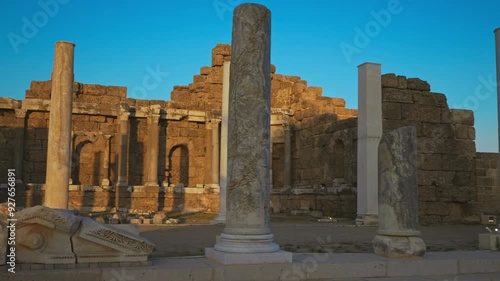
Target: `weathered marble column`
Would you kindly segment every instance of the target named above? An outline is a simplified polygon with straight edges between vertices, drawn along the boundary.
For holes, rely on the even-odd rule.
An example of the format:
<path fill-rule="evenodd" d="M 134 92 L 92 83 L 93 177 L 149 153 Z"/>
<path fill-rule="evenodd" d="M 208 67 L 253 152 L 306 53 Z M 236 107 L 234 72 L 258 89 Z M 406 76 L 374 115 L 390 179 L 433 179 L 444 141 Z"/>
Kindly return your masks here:
<path fill-rule="evenodd" d="M 500 152 L 500 28 L 496 28 L 494 32 L 495 33 L 496 51 L 496 70 L 497 92 L 497 106 L 498 126 L 498 142 L 499 154 Z M 498 176 L 497 180 L 500 185 L 500 158 L 499 156 L 497 168 L 498 167 Z"/>
<path fill-rule="evenodd" d="M 425 255 L 426 245 L 420 237 L 420 231 L 418 231 L 418 212 L 417 153 L 416 128 L 412 127 L 404 127 L 385 133 L 382 138 L 378 150 L 379 157 L 378 162 L 379 184 L 378 191 L 379 203 L 379 228 L 373 242 L 375 254 L 388 257 L 400 257 L 421 256 Z"/>
<path fill-rule="evenodd" d="M 228 136 L 228 123 L 229 101 L 229 91 L 230 69 L 230 61 L 225 61 L 223 67 L 223 79 L 222 102 L 221 134 L 220 135 L 220 165 L 219 184 L 220 188 L 219 203 L 219 211 L 217 217 L 211 221 L 211 224 L 221 224 L 225 223 L 226 219 L 226 208 L 227 186 L 227 158 Z"/>
<path fill-rule="evenodd" d="M 110 156 L 109 158 L 110 150 L 110 142 L 112 135 L 104 135 L 105 145 L 103 164 L 103 167 L 104 177 L 101 182 L 101 185 L 104 186 L 110 186 L 109 173 L 109 166 Z"/>
<path fill-rule="evenodd" d="M 381 65 L 373 63 L 364 63 L 358 67 L 358 116 L 357 149 L 357 213 L 356 224 L 361 225 L 377 225 L 378 205 L 377 197 L 378 187 L 378 171 L 377 167 L 378 163 L 378 155 L 377 154 L 379 142 L 382 135 L 382 105 L 381 82 Z"/>
<path fill-rule="evenodd" d="M 219 176 L 220 170 L 219 172 L 220 162 L 219 163 L 220 152 L 219 139 L 220 131 L 219 126 L 220 128 L 220 120 L 218 119 L 213 119 L 212 122 L 212 144 L 211 142 L 212 148 L 212 174 L 211 172 L 212 184 L 214 186 L 219 186 Z"/>
<path fill-rule="evenodd" d="M 229 107 L 228 138 L 228 183 L 226 225 L 214 248 L 206 248 L 206 256 L 225 264 L 269 263 L 291 262 L 291 253 L 280 251 L 278 245 L 273 242 L 273 235 L 269 227 L 270 181 L 269 169 L 270 161 L 270 92 L 271 84 L 270 77 L 270 11 L 262 5 L 252 4 L 242 4 L 234 9 L 233 23 Z"/>
<path fill-rule="evenodd" d="M 292 154 L 291 139 L 291 134 L 290 125 L 287 121 L 285 124 L 284 122 L 284 188 L 287 190 L 291 188 L 292 176 L 291 170 L 292 166 L 291 158 Z"/>
<path fill-rule="evenodd" d="M 27 110 L 23 109 L 15 109 L 16 120 L 15 137 L 14 160 L 14 167 L 16 171 L 16 186 L 19 190 L 25 187 L 23 179 L 24 142 L 25 136 L 25 120 Z"/>
<path fill-rule="evenodd" d="M 58 41 L 55 47 L 54 67 L 52 75 L 52 83 L 50 109 L 48 140 L 46 180 L 44 206 L 55 208 L 68 209 L 68 197 L 70 166 L 71 144 L 72 108 L 74 73 L 73 75 L 74 53 L 74 43 Z"/>
<path fill-rule="evenodd" d="M 147 123 L 149 128 L 148 135 L 147 156 L 148 166 L 147 181 L 145 185 L 147 192 L 159 192 L 158 173 L 158 164 L 159 142 L 159 129 L 160 107 L 152 106 L 150 110 L 150 114 L 147 120 Z"/>

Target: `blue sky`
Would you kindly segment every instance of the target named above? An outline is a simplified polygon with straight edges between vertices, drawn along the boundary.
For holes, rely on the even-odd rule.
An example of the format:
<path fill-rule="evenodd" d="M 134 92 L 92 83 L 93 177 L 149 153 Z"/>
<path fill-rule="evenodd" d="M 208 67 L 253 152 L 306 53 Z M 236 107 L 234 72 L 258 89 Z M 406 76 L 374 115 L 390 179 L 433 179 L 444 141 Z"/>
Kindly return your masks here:
<path fill-rule="evenodd" d="M 473 109 L 476 117 L 477 151 L 497 152 L 497 117 L 495 79 L 494 29 L 500 27 L 500 0 L 444 0 L 440 1 L 422 0 L 342 0 L 309 1 L 287 0 L 256 1 L 266 6 L 272 11 L 272 36 L 271 59 L 280 74 L 297 75 L 308 81 L 309 86 L 323 86 L 323 95 L 344 98 L 349 108 L 357 108 L 357 66 L 365 61 L 382 63 L 382 72 L 421 78 L 430 82 L 432 91 L 446 94 L 450 107 Z M 22 100 L 31 80 L 48 80 L 52 71 L 54 43 L 59 40 L 75 42 L 75 80 L 84 83 L 128 86 L 128 97 L 169 100 L 173 85 L 188 85 L 202 66 L 211 64 L 211 49 L 218 43 L 231 43 L 232 8 L 244 1 L 236 0 L 151 1 L 46 0 L 36 1 L 0 0 L 0 71 L 1 95 Z M 143 79 L 152 71 L 159 72 L 154 86 L 139 92 Z"/>

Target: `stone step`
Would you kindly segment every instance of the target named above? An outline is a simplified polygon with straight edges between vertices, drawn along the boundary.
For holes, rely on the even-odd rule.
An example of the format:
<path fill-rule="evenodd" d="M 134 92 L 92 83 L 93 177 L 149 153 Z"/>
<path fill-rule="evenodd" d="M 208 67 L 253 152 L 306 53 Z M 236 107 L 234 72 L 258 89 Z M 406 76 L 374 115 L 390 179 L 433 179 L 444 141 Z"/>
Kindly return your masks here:
<path fill-rule="evenodd" d="M 392 259 L 385 258 L 370 254 L 349 253 L 341 254 L 325 253 L 303 254 L 293 254 L 293 263 L 285 264 L 223 265 L 203 257 L 165 258 L 153 260 L 151 266 L 123 267 L 112 267 L 107 263 L 103 263 L 101 267 L 91 268 L 56 269 L 48 270 L 23 270 L 17 265 L 15 274 L 9 273 L 4 265 L 0 267 L 0 280 L 70 280 L 74 281 L 85 280 L 110 280 L 179 281 L 183 280 L 204 281 L 248 281 L 287 280 L 312 281 L 329 280 L 372 281 L 419 281 L 423 280 L 448 281 L 500 281 L 500 252 L 472 251 L 470 252 L 443 252 L 427 253 L 424 258 Z"/>

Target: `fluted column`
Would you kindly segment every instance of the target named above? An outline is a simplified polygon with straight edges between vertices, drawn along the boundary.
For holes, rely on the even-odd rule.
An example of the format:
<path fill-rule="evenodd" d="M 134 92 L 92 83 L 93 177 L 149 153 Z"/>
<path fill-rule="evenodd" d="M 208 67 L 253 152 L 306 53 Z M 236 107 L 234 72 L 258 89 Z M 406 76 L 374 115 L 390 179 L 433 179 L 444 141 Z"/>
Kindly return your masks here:
<path fill-rule="evenodd" d="M 375 225 L 378 221 L 378 154 L 377 154 L 379 142 L 382 135 L 382 105 L 381 82 L 381 65 L 373 63 L 364 63 L 358 67 L 358 114 L 357 147 L 357 213 L 356 224 L 363 225 Z"/>
<path fill-rule="evenodd" d="M 16 171 L 16 185 L 18 189 L 24 187 L 23 174 L 24 150 L 25 128 L 25 119 L 27 110 L 23 109 L 15 109 L 16 120 L 15 137 L 14 160 L 14 167 Z"/>
<path fill-rule="evenodd" d="M 55 208 L 68 209 L 68 197 L 70 166 L 71 137 L 72 117 L 73 84 L 74 80 L 73 68 L 74 60 L 74 44 L 69 42 L 64 42 L 58 41 L 55 47 L 54 69 L 52 75 L 52 83 L 49 126 L 47 157 L 47 167 L 44 206 Z"/>
<path fill-rule="evenodd" d="M 147 122 L 149 130 L 148 133 L 147 160 L 148 166 L 147 177 L 147 181 L 145 184 L 147 192 L 159 192 L 158 173 L 158 164 L 159 142 L 159 131 L 160 107 L 152 106 L 150 110 L 150 114 L 148 117 Z"/>
<path fill-rule="evenodd" d="M 128 186 L 127 167 L 128 169 L 128 150 L 129 128 L 129 119 L 130 113 L 128 104 L 122 103 L 120 106 L 120 111 L 118 119 L 119 121 L 119 131 L 117 135 L 118 166 L 117 169 L 117 182 L 115 186 L 115 206 L 117 209 L 120 208 L 120 195 L 127 192 Z"/>
<path fill-rule="evenodd" d="M 226 225 L 214 248 L 206 248 L 206 256 L 224 264 L 272 263 L 291 262 L 291 253 L 280 251 L 279 246 L 273 242 L 273 235 L 269 227 L 270 181 L 270 96 L 271 88 L 270 55 L 270 29 L 271 17 L 270 12 L 265 6 L 254 4 L 242 4 L 234 9 L 233 23 L 229 107 L 228 138 L 228 179 Z"/>

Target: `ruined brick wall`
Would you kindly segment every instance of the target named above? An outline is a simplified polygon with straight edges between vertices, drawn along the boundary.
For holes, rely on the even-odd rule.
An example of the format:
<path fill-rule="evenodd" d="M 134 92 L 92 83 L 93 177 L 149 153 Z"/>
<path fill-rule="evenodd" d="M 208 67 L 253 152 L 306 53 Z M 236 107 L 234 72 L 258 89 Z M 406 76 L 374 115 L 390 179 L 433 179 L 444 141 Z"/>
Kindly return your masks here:
<path fill-rule="evenodd" d="M 468 202 L 475 200 L 475 190 L 476 180 L 475 161 L 476 155 L 474 121 L 473 111 L 449 109 L 445 95 L 431 92 L 430 86 L 427 82 L 414 78 L 407 79 L 403 76 L 397 76 L 393 74 L 382 75 L 383 123 L 383 132 L 389 131 L 404 126 L 417 126 L 417 142 L 418 156 L 416 160 L 418 173 L 419 209 L 420 224 L 433 224 L 457 222 L 477 222 L 478 218 L 474 205 Z"/>
<path fill-rule="evenodd" d="M 482 213 L 489 215 L 495 215 L 500 216 L 500 184 L 498 176 L 498 163 L 499 153 L 476 153 L 476 169 L 477 199 L 481 206 Z"/>

